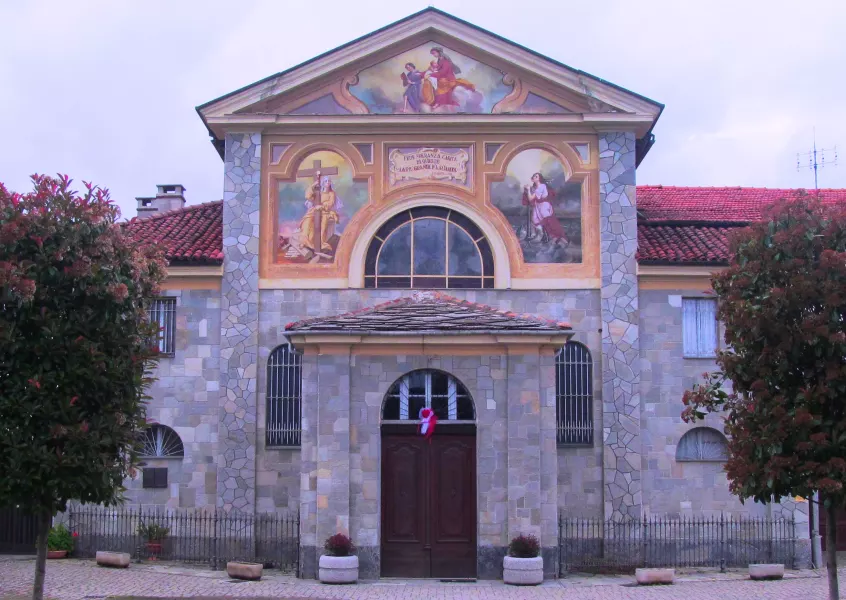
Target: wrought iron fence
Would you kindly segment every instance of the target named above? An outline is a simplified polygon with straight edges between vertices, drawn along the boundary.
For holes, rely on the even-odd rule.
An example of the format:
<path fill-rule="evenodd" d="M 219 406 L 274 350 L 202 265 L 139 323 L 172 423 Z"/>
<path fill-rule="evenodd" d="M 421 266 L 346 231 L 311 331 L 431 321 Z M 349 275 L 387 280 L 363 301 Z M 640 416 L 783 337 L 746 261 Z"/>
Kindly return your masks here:
<path fill-rule="evenodd" d="M 611 520 L 567 518 L 559 515 L 559 569 L 562 575 L 569 571 L 596 572 L 628 572 L 640 567 L 666 567 L 685 568 L 708 567 L 745 567 L 753 563 L 784 563 L 789 569 L 795 565 L 796 549 L 796 519 L 771 519 L 751 517 L 696 517 L 671 519 L 659 518 L 617 521 Z"/>
<path fill-rule="evenodd" d="M 83 506 L 68 509 L 61 519 L 76 536 L 74 556 L 92 559 L 98 550 L 127 552 L 136 560 L 163 560 L 187 563 L 206 563 L 213 569 L 223 569 L 227 561 L 237 560 L 263 563 L 266 567 L 295 572 L 299 561 L 299 515 L 277 514 L 247 514 L 198 509 L 133 508 L 129 507 L 108 508 Z M 149 540 L 143 529 L 154 525 L 168 530 L 161 540 Z"/>

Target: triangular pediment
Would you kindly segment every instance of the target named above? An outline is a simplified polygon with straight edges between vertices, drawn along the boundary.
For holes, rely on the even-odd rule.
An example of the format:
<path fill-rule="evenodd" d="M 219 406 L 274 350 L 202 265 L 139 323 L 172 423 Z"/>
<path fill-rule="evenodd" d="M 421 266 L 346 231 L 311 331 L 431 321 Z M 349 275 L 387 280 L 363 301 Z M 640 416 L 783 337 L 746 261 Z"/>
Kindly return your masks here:
<path fill-rule="evenodd" d="M 315 116 L 425 114 L 532 114 L 555 115 L 618 113 L 618 117 L 634 115 L 644 122 L 655 121 L 662 108 L 661 104 L 555 61 L 438 10 L 429 8 L 297 66 L 201 106 L 197 109 L 206 121 L 233 116 L 260 115 Z"/>

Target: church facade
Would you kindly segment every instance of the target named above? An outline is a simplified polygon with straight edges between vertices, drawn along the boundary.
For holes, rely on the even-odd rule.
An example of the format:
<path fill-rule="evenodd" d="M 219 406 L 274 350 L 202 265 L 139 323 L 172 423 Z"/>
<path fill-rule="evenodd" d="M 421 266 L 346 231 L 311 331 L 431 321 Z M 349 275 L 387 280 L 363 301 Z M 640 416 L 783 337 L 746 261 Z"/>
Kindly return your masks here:
<path fill-rule="evenodd" d="M 169 277 L 150 314 L 163 326 L 157 380 L 152 388 L 144 474 L 126 484 L 132 503 L 246 512 L 299 512 L 301 574 L 312 577 L 324 539 L 337 532 L 349 533 L 358 547 L 363 577 L 498 577 L 508 541 L 520 533 L 535 534 L 550 558 L 558 546 L 558 516 L 616 519 L 733 513 L 796 517 L 807 535 L 807 503 L 791 500 L 745 507 L 730 495 L 722 467 L 726 444 L 718 417 L 697 428 L 681 422 L 681 395 L 713 362 L 721 341 L 708 277 L 727 260 L 726 232 L 759 217 L 761 208 L 782 190 L 637 187 L 637 166 L 648 153 L 663 105 L 533 52 L 434 9 L 428 9 L 298 66 L 197 108 L 223 161 L 223 200 L 185 207 L 183 187 L 163 184 L 154 198 L 139 198 L 138 216 L 127 228 L 168 245 Z"/>

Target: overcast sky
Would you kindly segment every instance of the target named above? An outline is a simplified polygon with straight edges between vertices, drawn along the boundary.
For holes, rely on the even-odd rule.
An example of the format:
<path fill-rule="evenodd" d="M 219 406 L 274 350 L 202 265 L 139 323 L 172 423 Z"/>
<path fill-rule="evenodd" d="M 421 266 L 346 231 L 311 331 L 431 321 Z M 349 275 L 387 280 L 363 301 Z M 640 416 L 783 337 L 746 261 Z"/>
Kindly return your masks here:
<path fill-rule="evenodd" d="M 313 57 L 427 6 L 426 1 L 388 2 L 382 0 L 249 1 L 21 1 L 0 0 L 3 39 L 0 45 L 0 180 L 13 190 L 25 191 L 31 172 L 61 172 L 108 187 L 127 217 L 135 215 L 135 196 L 154 195 L 156 183 L 183 183 L 190 204 L 222 197 L 222 163 L 193 107 Z M 638 170 L 638 183 L 711 186 L 813 187 L 813 172 L 796 170 L 796 153 L 810 149 L 814 126 L 819 147 L 841 146 L 841 165 L 820 171 L 820 187 L 846 187 L 846 0 L 788 2 L 773 0 L 621 0 L 617 1 L 525 0 L 507 3 L 476 0 L 439 0 L 435 6 L 569 65 L 615 83 L 667 105 L 655 130 L 657 142 Z"/>

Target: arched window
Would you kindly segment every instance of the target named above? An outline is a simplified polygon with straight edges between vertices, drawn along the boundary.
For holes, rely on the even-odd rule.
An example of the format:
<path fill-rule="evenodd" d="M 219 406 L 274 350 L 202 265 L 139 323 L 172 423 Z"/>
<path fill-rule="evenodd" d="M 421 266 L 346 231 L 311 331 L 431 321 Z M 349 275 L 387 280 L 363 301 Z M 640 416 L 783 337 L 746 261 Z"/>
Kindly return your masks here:
<path fill-rule="evenodd" d="M 424 408 L 432 408 L 439 421 L 473 421 L 475 417 L 474 403 L 470 395 L 462 383 L 447 373 L 434 370 L 416 370 L 404 375 L 391 386 L 384 401 L 382 415 L 383 421 L 418 420 L 420 411 Z"/>
<path fill-rule="evenodd" d="M 676 452 L 676 461 L 723 462 L 728 459 L 727 441 L 723 434 L 715 429 L 708 427 L 697 427 L 685 433 L 679 441 Z"/>
<path fill-rule="evenodd" d="M 302 377 L 302 355 L 286 344 L 276 348 L 271 354 L 268 360 L 267 371 L 266 415 L 266 445 L 280 447 L 299 447 L 301 443 Z"/>
<path fill-rule="evenodd" d="M 141 456 L 147 458 L 180 458 L 184 457 L 184 446 L 178 434 L 172 428 L 159 424 L 154 424 L 145 429 L 143 440 L 143 447 L 141 452 Z"/>
<path fill-rule="evenodd" d="M 558 445 L 592 445 L 594 425 L 593 414 L 593 375 L 591 354 L 583 344 L 571 341 L 556 353 L 556 385 L 557 439 Z"/>
<path fill-rule="evenodd" d="M 494 288 L 493 256 L 489 243 L 478 226 L 462 214 L 443 207 L 420 207 L 402 211 L 385 222 L 371 241 L 365 258 L 365 288 Z"/>

